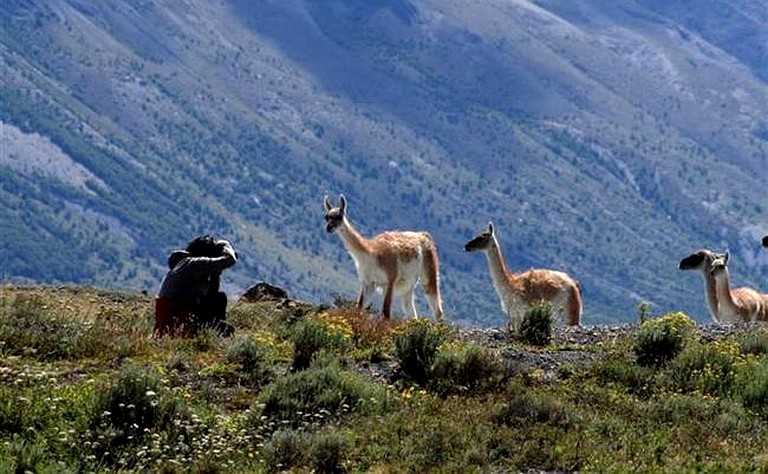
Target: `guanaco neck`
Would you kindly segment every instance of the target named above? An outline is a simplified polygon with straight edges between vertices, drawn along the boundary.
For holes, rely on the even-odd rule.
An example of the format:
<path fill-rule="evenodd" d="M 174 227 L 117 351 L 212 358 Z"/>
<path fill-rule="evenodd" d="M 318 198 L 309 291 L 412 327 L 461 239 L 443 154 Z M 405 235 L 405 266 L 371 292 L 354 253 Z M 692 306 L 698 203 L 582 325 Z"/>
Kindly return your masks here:
<path fill-rule="evenodd" d="M 711 270 L 703 272 L 705 288 L 705 293 L 707 297 L 708 304 L 711 316 L 715 321 L 719 321 L 719 307 L 718 300 L 716 278 L 711 274 Z"/>
<path fill-rule="evenodd" d="M 733 299 L 730 287 L 728 269 L 724 269 L 712 278 L 716 280 L 717 299 L 722 306 L 721 311 L 726 310 L 740 315 L 741 311 L 740 307 L 736 303 Z"/>
<path fill-rule="evenodd" d="M 337 231 L 345 247 L 349 253 L 356 257 L 361 256 L 359 255 L 370 253 L 370 246 L 367 239 L 362 236 L 351 224 L 345 216 L 342 223 L 342 224 Z"/>
<path fill-rule="evenodd" d="M 484 252 L 487 258 L 493 283 L 498 293 L 501 295 L 503 290 L 509 287 L 509 279 L 510 273 L 507 268 L 505 260 L 498 242 L 494 235 L 492 243 Z"/>

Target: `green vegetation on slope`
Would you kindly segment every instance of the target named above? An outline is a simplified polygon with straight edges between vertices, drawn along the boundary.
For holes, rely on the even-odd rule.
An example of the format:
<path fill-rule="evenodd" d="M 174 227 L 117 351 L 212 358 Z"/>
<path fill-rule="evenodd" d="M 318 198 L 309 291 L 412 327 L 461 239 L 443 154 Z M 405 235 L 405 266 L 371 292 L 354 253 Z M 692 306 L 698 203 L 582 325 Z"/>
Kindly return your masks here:
<path fill-rule="evenodd" d="M 345 306 L 326 308 L 288 301 L 236 302 L 228 314 L 239 330 L 233 339 L 221 339 L 208 332 L 192 339 L 152 340 L 150 298 L 83 287 L 0 287 L 0 297 L 0 470 L 22 472 L 141 472 L 149 470 L 167 472 L 484 472 L 497 470 L 594 471 L 662 471 L 739 472 L 768 469 L 765 439 L 768 434 L 768 333 L 761 327 L 711 339 L 681 313 L 646 320 L 639 328 L 592 338 L 590 342 L 562 339 L 545 346 L 531 346 L 508 338 L 473 342 L 460 329 L 422 320 L 380 322 Z M 662 360 L 646 357 L 661 352 L 670 355 Z"/>

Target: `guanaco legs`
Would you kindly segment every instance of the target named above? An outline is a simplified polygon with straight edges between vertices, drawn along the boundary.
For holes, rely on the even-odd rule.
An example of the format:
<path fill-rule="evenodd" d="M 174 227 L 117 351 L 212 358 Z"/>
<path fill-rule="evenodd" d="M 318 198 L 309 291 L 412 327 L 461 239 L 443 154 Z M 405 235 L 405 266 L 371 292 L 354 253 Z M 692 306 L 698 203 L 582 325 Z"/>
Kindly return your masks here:
<path fill-rule="evenodd" d="M 500 247 L 495 235 L 493 223 L 489 223 L 488 228 L 466 243 L 464 248 L 466 252 L 483 251 L 487 258 L 494 287 L 500 300 L 503 311 L 508 315 L 510 328 L 516 331 L 525 314 L 532 306 L 541 301 L 549 302 L 557 313 L 563 314 L 568 325 L 579 325 L 582 311 L 582 300 L 580 286 L 576 281 L 564 272 L 546 269 L 532 269 L 516 275 L 508 269 Z"/>
<path fill-rule="evenodd" d="M 710 271 L 715 281 L 716 290 L 719 307 L 719 314 L 722 321 L 727 322 L 737 322 L 764 321 L 768 319 L 768 307 L 765 306 L 768 301 L 768 295 L 763 295 L 750 288 L 738 288 L 731 291 L 727 266 L 729 255 L 726 253 L 719 256 L 712 262 Z"/>
<path fill-rule="evenodd" d="M 385 232 L 369 239 L 362 236 L 350 223 L 346 217 L 347 202 L 344 196 L 340 195 L 338 207 L 333 207 L 327 196 L 324 198 L 326 229 L 329 233 L 337 232 L 345 247 L 354 260 L 361 284 L 357 304 L 358 308 L 363 308 L 366 300 L 374 290 L 383 290 L 384 294 L 382 313 L 385 318 L 390 318 L 393 297 L 400 296 L 404 314 L 415 318 L 414 291 L 416 283 L 420 280 L 430 308 L 436 320 L 442 320 L 443 314 L 439 284 L 439 263 L 435 245 L 431 236 L 425 232 L 395 231 Z"/>

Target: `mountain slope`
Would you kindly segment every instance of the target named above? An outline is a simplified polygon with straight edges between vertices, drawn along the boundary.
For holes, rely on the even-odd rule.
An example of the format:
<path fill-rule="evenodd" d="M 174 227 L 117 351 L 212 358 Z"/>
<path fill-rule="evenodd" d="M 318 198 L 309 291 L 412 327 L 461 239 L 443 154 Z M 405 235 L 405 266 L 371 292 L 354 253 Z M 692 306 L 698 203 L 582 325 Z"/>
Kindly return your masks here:
<path fill-rule="evenodd" d="M 323 232 L 322 195 L 347 194 L 351 219 L 365 235 L 394 228 L 422 228 L 434 234 L 441 257 L 445 302 L 448 317 L 468 323 L 497 324 L 503 320 L 483 258 L 462 253 L 463 243 L 493 219 L 511 268 L 546 266 L 570 271 L 584 286 L 586 324 L 628 319 L 640 301 L 650 301 L 660 310 L 680 309 L 706 319 L 700 277 L 677 271 L 677 260 L 699 246 L 732 250 L 734 284 L 768 288 L 768 258 L 758 248 L 757 237 L 768 231 L 768 91 L 758 51 L 751 55 L 740 43 L 760 44 L 766 23 L 757 1 L 730 2 L 723 23 L 710 22 L 724 7 L 719 2 L 696 3 L 700 16 L 689 16 L 690 3 L 570 1 L 454 2 L 392 0 L 264 1 L 137 3 L 10 0 L 2 13 L 0 89 L 3 151 L 0 157 L 1 273 L 8 278 L 156 289 L 167 253 L 199 232 L 230 236 L 243 258 L 228 277 L 233 293 L 262 278 L 285 287 L 298 297 L 320 301 L 356 295 L 354 269 L 337 238 Z"/>

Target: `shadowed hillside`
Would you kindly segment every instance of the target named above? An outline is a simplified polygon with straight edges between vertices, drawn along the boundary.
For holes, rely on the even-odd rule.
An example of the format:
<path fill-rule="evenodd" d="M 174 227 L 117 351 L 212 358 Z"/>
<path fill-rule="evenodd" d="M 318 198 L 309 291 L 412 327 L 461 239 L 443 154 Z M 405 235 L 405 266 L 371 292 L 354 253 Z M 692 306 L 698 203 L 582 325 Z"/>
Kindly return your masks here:
<path fill-rule="evenodd" d="M 226 280 L 234 293 L 259 280 L 273 281 L 316 303 L 356 296 L 354 266 L 337 238 L 323 231 L 322 196 L 343 193 L 350 199 L 350 218 L 365 235 L 397 228 L 427 229 L 435 238 L 441 258 L 446 312 L 450 319 L 481 325 L 497 325 L 504 321 L 482 257 L 463 253 L 463 243 L 493 219 L 510 268 L 541 266 L 565 270 L 582 282 L 587 324 L 633 319 L 639 302 L 648 301 L 660 310 L 682 309 L 703 320 L 708 319 L 700 276 L 677 271 L 677 261 L 699 246 L 731 251 L 733 284 L 768 288 L 768 255 L 759 248 L 759 238 L 768 231 L 768 87 L 764 73 L 766 16 L 760 2 L 676 2 L 553 0 L 445 4 L 439 1 L 379 0 L 180 2 L 103 2 L 7 0 L 0 14 L 0 115 L 2 135 L 0 162 L 0 274 L 4 279 L 85 283 L 153 291 L 158 287 L 167 253 L 198 233 L 210 232 L 231 238 L 242 257 Z"/>

